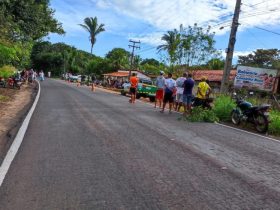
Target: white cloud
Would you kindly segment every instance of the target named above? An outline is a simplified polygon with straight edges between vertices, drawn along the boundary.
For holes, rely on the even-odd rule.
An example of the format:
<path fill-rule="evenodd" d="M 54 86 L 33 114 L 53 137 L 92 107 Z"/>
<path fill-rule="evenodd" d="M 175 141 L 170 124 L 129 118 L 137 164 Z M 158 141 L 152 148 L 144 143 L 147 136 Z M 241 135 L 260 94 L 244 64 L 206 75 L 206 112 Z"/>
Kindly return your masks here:
<path fill-rule="evenodd" d="M 162 35 L 164 34 L 160 32 L 154 32 L 156 33 L 152 33 L 140 36 L 134 35 L 129 35 L 130 40 L 131 39 L 138 40 L 142 43 L 144 43 L 154 46 L 158 46 L 164 43 L 163 42 L 161 39 Z"/>
<path fill-rule="evenodd" d="M 100 21 L 105 24 L 107 32 L 116 33 L 121 33 L 123 35 L 131 33 L 137 33 L 141 34 L 143 42 L 150 44 L 160 43 L 159 34 L 150 32 L 159 30 L 164 31 L 176 28 L 181 24 L 185 26 L 192 25 L 196 23 L 200 26 L 204 26 L 209 25 L 214 26 L 213 29 L 218 35 L 223 34 L 230 30 L 231 21 L 235 6 L 236 1 L 230 0 L 174 0 L 176 1 L 165 0 L 81 0 L 77 2 L 70 0 L 65 0 L 63 4 L 61 1 L 59 11 L 57 8 L 56 16 L 68 32 L 74 33 L 75 31 L 80 33 L 82 30 L 78 24 L 83 22 L 84 17 L 92 16 L 97 16 Z M 240 22 L 241 24 L 239 30 L 243 30 L 257 26 L 267 26 L 278 25 L 280 20 L 280 0 L 251 0 L 247 0 L 241 7 Z M 143 23 L 151 25 L 141 31 Z M 218 29 L 224 25 L 224 30 Z"/>
<path fill-rule="evenodd" d="M 233 57 L 234 59 L 238 59 L 238 56 L 246 56 L 253 53 L 253 51 L 234 51 Z M 223 58 L 226 58 L 226 52 L 221 50 L 220 51 L 220 52 Z"/>

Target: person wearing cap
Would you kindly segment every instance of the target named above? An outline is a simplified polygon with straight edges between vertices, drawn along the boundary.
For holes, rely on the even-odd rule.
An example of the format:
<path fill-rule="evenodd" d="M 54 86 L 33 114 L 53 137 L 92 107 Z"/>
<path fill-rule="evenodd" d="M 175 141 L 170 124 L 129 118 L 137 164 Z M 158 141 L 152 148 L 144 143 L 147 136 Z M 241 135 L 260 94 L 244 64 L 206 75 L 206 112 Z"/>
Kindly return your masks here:
<path fill-rule="evenodd" d="M 163 77 L 164 73 L 163 71 L 160 71 L 160 75 L 157 77 L 156 82 L 155 84 L 157 88 L 156 93 L 155 102 L 155 107 L 154 105 L 155 109 L 157 105 L 157 102 L 159 102 L 159 106 L 161 109 L 164 94 L 165 80 L 164 75 Z"/>
<path fill-rule="evenodd" d="M 196 100 L 194 106 L 199 106 L 203 105 L 205 101 L 209 96 L 211 92 L 211 88 L 210 87 L 207 83 L 206 80 L 207 79 L 204 75 L 201 79 L 201 81 L 198 85 L 197 95 L 196 96 Z"/>

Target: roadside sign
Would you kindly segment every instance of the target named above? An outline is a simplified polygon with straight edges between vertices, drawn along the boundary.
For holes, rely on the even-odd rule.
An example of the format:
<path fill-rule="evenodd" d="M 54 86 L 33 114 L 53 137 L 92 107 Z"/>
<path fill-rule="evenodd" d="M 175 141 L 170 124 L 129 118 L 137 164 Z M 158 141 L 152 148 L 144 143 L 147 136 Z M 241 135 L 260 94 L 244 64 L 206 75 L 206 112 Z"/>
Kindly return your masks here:
<path fill-rule="evenodd" d="M 277 76 L 277 70 L 271 69 L 258 68 L 245 66 L 238 66 L 237 69 L 237 73 L 234 82 L 234 87 L 236 88 L 240 88 L 245 87 L 250 89 L 252 88 L 267 91 L 272 91 L 274 86 L 275 81 Z"/>

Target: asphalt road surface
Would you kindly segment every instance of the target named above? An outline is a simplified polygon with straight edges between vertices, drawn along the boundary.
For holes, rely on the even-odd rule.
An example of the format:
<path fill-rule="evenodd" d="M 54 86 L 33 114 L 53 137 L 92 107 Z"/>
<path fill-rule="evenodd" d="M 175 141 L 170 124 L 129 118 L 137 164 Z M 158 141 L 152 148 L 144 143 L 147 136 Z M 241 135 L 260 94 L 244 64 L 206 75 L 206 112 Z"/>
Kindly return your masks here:
<path fill-rule="evenodd" d="M 91 92 L 89 88 L 80 87 L 54 80 L 47 80 L 41 83 L 42 90 L 40 99 L 22 144 L 0 189 L 0 209 L 11 210 L 23 210 L 44 209 L 48 210 L 79 209 L 185 209 L 195 210 L 210 209 L 216 210 L 237 209 L 280 209 L 280 142 L 270 140 L 213 124 L 195 123 L 189 123 L 177 119 L 181 116 L 175 113 L 170 114 L 166 113 L 162 114 L 151 106 L 138 101 L 135 105 L 128 103 L 128 98 L 114 94 L 107 93 L 102 91 Z"/>

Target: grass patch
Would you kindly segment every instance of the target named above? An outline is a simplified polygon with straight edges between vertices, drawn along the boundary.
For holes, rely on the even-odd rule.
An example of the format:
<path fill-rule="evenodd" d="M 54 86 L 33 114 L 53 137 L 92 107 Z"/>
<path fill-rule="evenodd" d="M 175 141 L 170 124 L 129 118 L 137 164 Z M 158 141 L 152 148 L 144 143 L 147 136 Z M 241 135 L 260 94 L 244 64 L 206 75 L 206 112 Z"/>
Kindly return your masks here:
<path fill-rule="evenodd" d="M 230 96 L 220 95 L 222 96 L 217 97 L 214 102 L 213 112 L 214 112 L 217 118 L 221 121 L 229 121 L 231 117 L 231 114 L 232 110 L 235 106 L 234 100 L 232 100 Z"/>
<path fill-rule="evenodd" d="M 201 107 L 194 107 L 192 110 L 192 111 L 191 115 L 187 116 L 186 119 L 192 122 L 214 122 L 219 121 L 218 117 L 215 114 L 213 110 L 204 109 Z"/>
<path fill-rule="evenodd" d="M 280 136 L 280 111 L 274 111 L 276 110 L 272 111 L 271 110 L 270 115 L 271 123 L 269 125 L 269 134 Z"/>
<path fill-rule="evenodd" d="M 0 102 L 4 102 L 9 100 L 9 97 L 1 95 L 0 96 Z"/>

